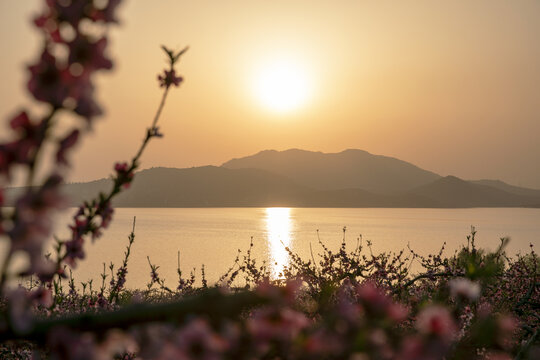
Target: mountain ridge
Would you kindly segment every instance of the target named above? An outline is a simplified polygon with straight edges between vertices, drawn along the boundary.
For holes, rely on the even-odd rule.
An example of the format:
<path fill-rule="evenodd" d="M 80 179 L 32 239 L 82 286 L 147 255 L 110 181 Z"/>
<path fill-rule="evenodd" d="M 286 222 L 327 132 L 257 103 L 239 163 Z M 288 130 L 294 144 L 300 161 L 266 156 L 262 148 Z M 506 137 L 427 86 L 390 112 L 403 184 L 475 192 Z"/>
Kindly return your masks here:
<path fill-rule="evenodd" d="M 299 183 L 321 190 L 337 190 L 351 188 L 358 188 L 381 194 L 397 194 L 423 184 L 427 184 L 441 176 L 436 173 L 422 169 L 417 166 L 399 159 L 382 155 L 374 155 L 364 150 L 354 149 L 347 149 L 338 153 L 326 153 L 309 151 L 297 149 L 289 149 L 284 151 L 266 150 L 246 157 L 232 159 L 222 164 L 222 167 L 235 169 L 246 168 L 256 168 L 287 176 Z"/>
<path fill-rule="evenodd" d="M 290 176 L 259 168 L 238 168 L 222 166 L 205 166 L 186 168 L 155 167 L 137 172 L 130 189 L 120 194 L 112 204 L 117 207 L 269 207 L 273 206 L 296 207 L 414 207 L 437 208 L 502 207 L 540 207 L 540 190 L 521 188 L 496 180 L 484 180 L 468 181 L 452 176 L 443 177 L 398 159 L 372 154 L 362 150 L 348 149 L 338 153 L 328 154 L 297 149 L 290 149 L 285 151 L 266 150 L 246 158 L 270 161 L 285 155 L 295 158 L 288 166 L 297 165 L 297 161 L 308 157 L 307 168 L 316 166 L 320 160 L 318 172 L 330 171 L 323 166 L 330 160 L 337 172 L 339 177 L 350 176 L 332 188 L 318 188 L 302 181 L 302 176 Z M 409 176 L 409 182 L 399 190 L 375 192 L 359 187 L 356 177 L 357 171 L 347 172 L 347 168 L 359 160 L 368 159 L 367 164 L 380 161 L 374 171 L 388 170 L 378 177 L 394 177 L 400 180 L 398 169 L 408 170 L 418 175 Z M 108 191 L 112 185 L 112 180 L 104 178 L 84 183 L 72 183 L 63 185 L 63 192 L 72 199 L 72 205 L 79 205 L 82 201 L 94 198 L 99 192 Z M 13 198 L 25 188 L 10 188 L 6 193 L 6 204 L 13 204 Z M 426 182 L 425 175 L 434 180 Z M 362 171 L 370 171 L 365 166 Z M 335 174 L 325 180 L 335 178 Z"/>
<path fill-rule="evenodd" d="M 425 196 L 446 206 L 443 207 L 520 207 L 532 206 L 534 202 L 530 197 L 511 193 L 497 188 L 464 180 L 454 176 L 447 176 L 430 183 L 411 190 L 411 193 L 418 195 Z"/>

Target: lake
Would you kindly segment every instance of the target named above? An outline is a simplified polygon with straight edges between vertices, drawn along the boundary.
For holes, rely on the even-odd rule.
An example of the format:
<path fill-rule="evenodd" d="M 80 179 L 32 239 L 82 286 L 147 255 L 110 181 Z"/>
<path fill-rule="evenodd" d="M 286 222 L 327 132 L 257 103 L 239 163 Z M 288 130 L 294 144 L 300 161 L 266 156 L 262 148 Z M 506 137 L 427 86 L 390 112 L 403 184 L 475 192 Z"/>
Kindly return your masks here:
<path fill-rule="evenodd" d="M 512 237 L 506 252 L 512 255 L 520 251 L 525 254 L 529 249 L 529 244 L 540 245 L 540 209 L 501 208 L 446 209 L 333 208 L 116 208 L 113 224 L 96 243 L 87 242 L 87 259 L 81 263 L 74 273 L 78 282 L 93 278 L 97 283 L 104 262 L 120 265 L 132 226 L 133 217 L 136 216 L 136 236 L 128 266 L 127 287 L 144 287 L 149 279 L 148 255 L 153 263 L 160 266 L 159 273 L 171 287 L 176 285 L 177 254 L 179 250 L 181 268 L 186 277 L 194 267 L 200 282 L 200 268 L 204 263 L 207 279 L 211 282 L 217 280 L 233 263 L 239 248 L 244 253 L 249 247 L 251 236 L 254 244 L 252 254 L 259 262 L 266 261 L 273 266 L 274 273 L 289 260 L 283 246 L 287 246 L 304 258 L 310 259 L 310 243 L 316 256 L 321 252 L 318 238 L 331 249 L 338 249 L 343 237 L 343 227 L 346 226 L 346 240 L 350 249 L 354 249 L 361 234 L 364 243 L 371 240 L 374 252 L 405 250 L 408 244 L 417 252 L 423 254 L 438 251 L 443 243 L 447 243 L 446 254 L 450 254 L 465 243 L 472 224 L 477 228 L 477 246 L 493 250 L 504 236 Z M 57 235 L 69 236 L 66 227 L 70 214 L 66 213 L 59 218 Z"/>

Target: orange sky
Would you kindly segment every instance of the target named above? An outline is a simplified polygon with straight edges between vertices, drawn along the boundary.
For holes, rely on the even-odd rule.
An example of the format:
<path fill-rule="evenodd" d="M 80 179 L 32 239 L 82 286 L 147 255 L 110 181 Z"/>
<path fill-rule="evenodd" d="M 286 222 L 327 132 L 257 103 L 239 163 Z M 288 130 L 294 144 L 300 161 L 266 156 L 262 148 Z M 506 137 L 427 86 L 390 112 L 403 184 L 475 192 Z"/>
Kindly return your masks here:
<path fill-rule="evenodd" d="M 108 176 L 115 160 L 127 160 L 134 153 L 157 106 L 160 95 L 155 76 L 165 64 L 159 44 L 180 48 L 191 45 L 178 70 L 187 78 L 181 89 L 173 89 L 160 123 L 165 137 L 152 143 L 143 158 L 143 168 L 154 166 L 185 167 L 220 163 L 266 149 L 298 148 L 335 153 L 347 148 L 357 148 L 402 159 L 443 175 L 452 174 L 466 179 L 497 178 L 518 185 L 540 188 L 540 1 L 474 0 L 409 2 L 348 0 L 332 1 L 305 0 L 185 1 L 175 0 L 141 1 L 130 0 L 120 8 L 121 25 L 112 32 L 110 53 L 116 62 L 116 71 L 99 77 L 98 96 L 107 112 L 76 152 L 71 180 L 87 180 Z M 0 1 L 0 39 L 2 46 L 0 61 L 0 116 L 3 120 L 23 105 L 31 104 L 24 85 L 27 76 L 23 66 L 35 57 L 39 46 L 39 35 L 30 25 L 30 17 L 42 5 L 39 0 Z M 266 62 L 289 61 L 301 67 L 309 81 L 310 92 L 303 105 L 289 112 L 274 112 L 265 107 L 253 93 Z"/>

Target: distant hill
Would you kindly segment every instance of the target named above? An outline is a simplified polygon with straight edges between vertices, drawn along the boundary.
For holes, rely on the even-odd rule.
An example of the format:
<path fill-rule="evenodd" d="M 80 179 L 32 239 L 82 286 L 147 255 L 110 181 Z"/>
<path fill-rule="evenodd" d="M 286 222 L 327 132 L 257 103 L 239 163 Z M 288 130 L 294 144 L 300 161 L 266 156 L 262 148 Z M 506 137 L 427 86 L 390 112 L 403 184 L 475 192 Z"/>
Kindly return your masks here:
<path fill-rule="evenodd" d="M 233 170 L 212 166 L 205 166 L 184 169 L 166 168 L 154 168 L 138 172 L 129 190 L 120 194 L 115 201 L 115 205 L 123 207 L 231 207 L 254 206 L 279 206 L 302 197 L 311 190 L 296 184 L 287 178 L 256 169 Z M 96 182 L 84 184 L 72 184 L 66 185 L 66 193 L 77 203 L 87 197 L 90 192 L 96 194 L 101 190 L 110 188 L 111 184 L 110 180 L 103 179 Z"/>
<path fill-rule="evenodd" d="M 374 155 L 362 150 L 349 149 L 338 153 L 329 153 L 315 152 L 296 149 L 291 149 L 284 151 L 266 150 L 251 156 L 231 160 L 223 164 L 223 168 L 234 169 L 251 168 L 264 170 L 289 177 L 297 183 L 316 189 L 323 190 L 360 189 L 379 194 L 396 194 L 429 183 L 441 177 L 433 172 L 424 170 L 410 163 L 390 157 L 378 155 Z"/>
<path fill-rule="evenodd" d="M 535 197 L 513 194 L 490 186 L 476 184 L 451 176 L 441 178 L 411 190 L 391 195 L 374 193 L 361 189 L 320 190 L 301 185 L 286 177 L 257 169 L 230 169 L 212 166 L 204 166 L 184 169 L 164 168 L 153 168 L 137 173 L 130 189 L 119 195 L 115 201 L 115 206 L 127 207 L 259 207 L 280 206 L 303 207 L 435 207 L 443 208 L 462 207 L 536 207 L 540 202 L 540 196 Z M 65 193 L 77 204 L 96 195 L 100 191 L 109 190 L 112 183 L 108 178 L 87 183 L 65 185 Z"/>
<path fill-rule="evenodd" d="M 282 151 L 265 151 L 247 158 L 231 160 L 221 167 L 207 166 L 180 169 L 170 168 L 151 168 L 137 173 L 130 189 L 120 194 L 114 201 L 114 206 L 121 207 L 265 207 L 276 206 L 299 207 L 414 207 L 437 208 L 498 207 L 540 207 L 540 191 L 517 187 L 495 180 L 466 181 L 453 176 L 442 177 L 400 160 L 374 155 L 358 150 L 349 150 L 336 154 L 327 154 L 296 150 Z M 109 190 L 113 184 L 109 178 L 83 183 L 64 184 L 63 192 L 71 198 L 73 207 L 95 197 L 100 192 Z M 13 205 L 13 198 L 25 188 L 9 188 L 6 193 L 6 204 Z M 259 167 L 279 169 L 274 172 Z"/>
<path fill-rule="evenodd" d="M 184 169 L 164 168 L 153 168 L 137 173 L 130 189 L 120 194 L 115 200 L 115 206 L 122 207 L 257 207 L 283 206 L 306 207 L 432 207 L 438 205 L 431 200 L 420 195 L 408 194 L 394 196 L 374 194 L 360 189 L 318 190 L 297 184 L 289 178 L 256 169 L 229 169 L 212 166 L 204 166 Z M 74 205 L 95 196 L 101 191 L 111 189 L 112 183 L 108 178 L 86 183 L 66 184 L 63 192 L 70 197 Z"/>
<path fill-rule="evenodd" d="M 427 197 L 439 203 L 441 207 L 515 207 L 532 206 L 537 203 L 540 196 L 536 197 L 515 194 L 490 186 L 466 181 L 453 176 L 448 176 L 410 191 L 411 194 Z"/>
<path fill-rule="evenodd" d="M 470 182 L 477 184 L 490 186 L 499 189 L 513 194 L 526 196 L 539 197 L 540 199 L 540 190 L 536 189 L 532 189 L 515 186 L 511 185 L 499 180 L 490 180 L 484 179 L 482 180 L 476 180 Z"/>

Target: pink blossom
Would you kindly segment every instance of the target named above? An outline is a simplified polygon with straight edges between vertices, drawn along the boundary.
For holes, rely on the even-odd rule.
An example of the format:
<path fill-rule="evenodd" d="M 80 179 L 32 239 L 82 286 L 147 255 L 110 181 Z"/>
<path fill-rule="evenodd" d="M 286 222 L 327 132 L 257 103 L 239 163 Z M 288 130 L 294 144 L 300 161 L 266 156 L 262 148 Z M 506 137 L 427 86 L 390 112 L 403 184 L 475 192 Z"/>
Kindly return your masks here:
<path fill-rule="evenodd" d="M 367 312 L 369 312 L 374 315 L 387 317 L 395 322 L 400 322 L 406 319 L 409 311 L 402 305 L 394 302 L 381 290 L 372 282 L 369 281 L 361 284 L 356 287 L 357 295 Z"/>
<path fill-rule="evenodd" d="M 110 201 L 106 201 L 102 193 L 100 196 L 100 201 L 96 201 L 90 204 L 86 202 L 84 205 L 80 206 L 77 212 L 73 217 L 73 223 L 70 227 L 73 233 L 73 239 L 80 237 L 88 233 L 92 233 L 92 240 L 97 239 L 101 234 L 101 230 L 108 227 L 111 221 L 114 210 L 111 205 Z M 89 223 L 90 218 L 91 219 L 95 220 Z"/>
<path fill-rule="evenodd" d="M 251 335 L 256 339 L 263 342 L 271 340 L 275 340 L 290 341 L 299 335 L 300 331 L 308 326 L 309 321 L 304 314 L 288 308 L 276 309 L 266 308 L 255 311 L 251 317 L 247 321 L 247 327 Z"/>
<path fill-rule="evenodd" d="M 168 88 L 172 85 L 174 85 L 178 87 L 179 85 L 183 80 L 184 79 L 180 76 L 176 76 L 175 69 L 170 69 L 172 70 L 164 70 L 164 72 L 162 75 L 158 75 L 158 80 L 160 84 L 160 87 L 164 87 Z"/>
<path fill-rule="evenodd" d="M 497 342 L 502 348 L 507 349 L 511 347 L 511 343 L 519 324 L 517 320 L 511 316 L 506 316 L 502 315 L 497 318 L 496 327 L 497 325 L 497 339 L 496 337 Z"/>
<path fill-rule="evenodd" d="M 385 310 L 388 305 L 390 301 L 382 291 L 373 283 L 369 281 L 358 285 L 356 289 L 358 297 L 362 302 L 363 305 L 369 310 L 377 312 L 381 312 Z"/>
<path fill-rule="evenodd" d="M 448 341 L 452 340 L 457 330 L 455 323 L 448 309 L 442 306 L 436 305 L 431 305 L 420 312 L 416 321 L 416 328 L 422 333 L 428 335 L 434 335 Z"/>
<path fill-rule="evenodd" d="M 10 170 L 11 166 L 17 162 L 17 156 L 19 145 L 17 141 L 6 144 L 0 144 L 0 174 L 2 174 L 9 179 L 11 174 Z"/>
<path fill-rule="evenodd" d="M 116 9 L 120 4 L 122 0 L 108 0 L 107 6 L 102 9 L 94 9 L 90 17 L 95 21 L 102 21 L 108 23 L 119 23 L 115 16 Z"/>
<path fill-rule="evenodd" d="M 490 315 L 493 311 L 493 306 L 489 303 L 485 301 L 479 303 L 477 309 L 477 313 L 479 317 L 486 317 Z"/>
<path fill-rule="evenodd" d="M 180 360 L 183 359 L 193 359 L 193 358 L 210 360 L 222 358 L 222 354 L 227 348 L 227 343 L 211 329 L 207 322 L 200 318 L 197 318 L 181 329 L 177 334 L 175 338 L 175 346 L 179 351 L 176 358 Z"/>
<path fill-rule="evenodd" d="M 57 175 L 52 175 L 46 181 L 42 187 L 36 191 L 30 191 L 25 195 L 17 200 L 15 207 L 18 217 L 12 229 L 8 232 L 12 240 L 12 247 L 14 251 L 20 250 L 25 252 L 29 255 L 31 262 L 31 268 L 37 271 L 43 261 L 42 248 L 45 241 L 50 235 L 52 230 L 53 225 L 51 216 L 55 210 L 62 209 L 67 205 L 66 198 L 60 194 L 59 189 L 63 179 Z"/>
<path fill-rule="evenodd" d="M 85 258 L 85 254 L 83 244 L 84 246 L 84 240 L 82 236 L 78 236 L 65 243 L 66 252 L 65 256 L 64 261 L 68 264 L 73 268 L 76 268 L 76 259 L 81 259 L 81 260 Z"/>
<path fill-rule="evenodd" d="M 474 301 L 478 299 L 480 295 L 481 290 L 479 282 L 474 282 L 466 278 L 457 278 L 450 280 L 449 284 L 451 296 L 454 298 L 461 298 L 466 299 L 470 301 Z"/>
<path fill-rule="evenodd" d="M 409 311 L 408 310 L 404 305 L 397 303 L 391 303 L 391 304 L 387 306 L 386 312 L 389 318 L 395 322 L 401 322 L 407 319 Z"/>
<path fill-rule="evenodd" d="M 125 163 L 116 163 L 114 168 L 117 174 L 117 182 L 123 186 L 125 188 L 129 188 L 129 187 L 134 175 L 132 171 L 129 168 L 128 164 L 124 162 Z"/>
<path fill-rule="evenodd" d="M 262 296 L 270 298 L 274 300 L 280 301 L 284 301 L 289 304 L 294 303 L 297 294 L 303 283 L 301 279 L 286 280 L 285 286 L 278 286 L 271 284 L 269 280 L 265 278 L 265 280 L 258 283 L 256 291 Z"/>
<path fill-rule="evenodd" d="M 22 111 L 10 120 L 10 124 L 11 128 L 19 133 L 20 138 L 12 142 L 0 145 L 0 173 L 5 174 L 9 179 L 10 173 L 10 167 L 15 164 L 26 164 L 30 163 L 33 152 L 43 141 L 45 134 L 43 121 L 36 124 L 33 123 L 26 112 Z"/>
<path fill-rule="evenodd" d="M 416 336 L 410 336 L 403 339 L 402 347 L 396 357 L 396 359 L 403 360 L 408 360 L 431 359 L 430 357 L 424 356 L 425 349 L 424 344 L 420 337 Z"/>
<path fill-rule="evenodd" d="M 88 226 L 88 220 L 84 218 L 79 215 L 75 215 L 74 220 L 74 224 L 69 226 L 72 231 L 72 236 L 71 240 L 65 243 L 66 252 L 65 257 L 65 262 L 69 264 L 72 268 L 76 268 L 76 259 L 85 259 L 84 244 L 84 239 L 83 237 L 87 230 Z"/>
<path fill-rule="evenodd" d="M 70 329 L 63 327 L 55 327 L 48 335 L 48 349 L 54 354 L 62 355 L 61 359 L 67 359 L 90 360 L 96 359 L 97 356 L 96 351 L 97 350 L 95 338 L 91 333 L 80 334 Z"/>
<path fill-rule="evenodd" d="M 125 162 L 121 163 L 116 163 L 114 167 L 115 171 L 119 173 L 122 173 L 127 172 L 128 168 L 128 164 Z"/>
<path fill-rule="evenodd" d="M 34 23 L 36 27 L 42 30 L 53 42 L 60 43 L 62 42 L 62 38 L 60 32 L 57 22 L 52 18 L 50 13 L 38 16 L 34 19 Z"/>
<path fill-rule="evenodd" d="M 94 118 L 101 115 L 103 113 L 101 109 L 94 99 L 94 87 L 90 80 L 88 73 L 84 73 L 78 76 L 73 76 L 73 80 L 70 88 L 69 98 L 72 102 L 66 105 L 70 105 L 70 109 L 77 114 L 84 118 L 89 122 Z"/>
<path fill-rule="evenodd" d="M 65 2 L 61 2 L 56 0 L 46 0 L 48 7 L 46 17 L 50 18 L 56 22 L 67 22 L 76 28 L 81 20 L 88 17 L 93 7 L 92 5 L 93 1 L 91 0 L 77 0 Z"/>
<path fill-rule="evenodd" d="M 325 329 L 320 329 L 314 333 L 307 336 L 303 344 L 303 350 L 309 354 L 311 354 L 314 356 L 320 356 L 326 354 L 332 355 L 336 355 L 342 351 L 344 347 L 344 340 L 335 334 Z"/>
<path fill-rule="evenodd" d="M 55 57 L 45 48 L 38 63 L 28 67 L 31 73 L 31 77 L 28 83 L 28 89 L 33 96 L 38 100 L 47 102 L 56 107 L 61 107 L 63 103 L 69 96 L 73 78 L 69 71 L 64 67 L 60 67 L 57 62 Z"/>
<path fill-rule="evenodd" d="M 69 226 L 69 227 L 72 231 L 72 239 L 74 239 L 80 237 L 84 234 L 88 224 L 88 220 L 84 218 L 83 219 L 80 215 L 76 215 L 74 218 L 74 224 Z"/>
<path fill-rule="evenodd" d="M 59 142 L 59 148 L 57 151 L 56 155 L 56 159 L 59 164 L 62 164 L 67 165 L 68 163 L 66 159 L 65 155 L 67 151 L 68 150 L 75 145 L 78 139 L 80 133 L 79 130 L 75 129 Z"/>
<path fill-rule="evenodd" d="M 83 74 L 96 70 L 103 69 L 111 69 L 113 65 L 112 61 L 104 56 L 104 51 L 107 45 L 107 38 L 102 38 L 95 42 L 91 41 L 89 37 L 79 34 L 74 40 L 68 43 L 69 51 L 68 60 L 70 64 L 78 64 L 83 67 Z"/>
<path fill-rule="evenodd" d="M 34 301 L 39 305 L 49 308 L 53 303 L 52 292 L 51 290 L 44 287 L 39 287 L 39 288 L 35 290 L 30 293 L 30 298 Z"/>
<path fill-rule="evenodd" d="M 91 120 L 103 114 L 102 110 L 93 97 L 93 87 L 87 86 L 77 99 L 77 104 L 73 111 L 84 118 L 91 124 Z"/>
<path fill-rule="evenodd" d="M 64 278 L 66 277 L 61 268 L 57 268 L 57 264 L 54 262 L 42 256 L 37 263 L 37 265 L 34 272 L 36 273 L 39 279 L 43 283 L 50 283 L 55 275 L 60 275 L 58 276 Z"/>
<path fill-rule="evenodd" d="M 32 126 L 28 115 L 26 111 L 22 111 L 10 121 L 10 125 L 12 129 L 17 130 L 22 129 L 27 131 L 28 130 L 32 128 Z"/>

